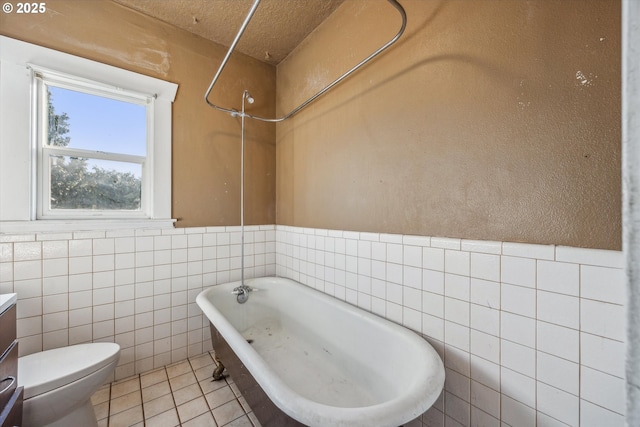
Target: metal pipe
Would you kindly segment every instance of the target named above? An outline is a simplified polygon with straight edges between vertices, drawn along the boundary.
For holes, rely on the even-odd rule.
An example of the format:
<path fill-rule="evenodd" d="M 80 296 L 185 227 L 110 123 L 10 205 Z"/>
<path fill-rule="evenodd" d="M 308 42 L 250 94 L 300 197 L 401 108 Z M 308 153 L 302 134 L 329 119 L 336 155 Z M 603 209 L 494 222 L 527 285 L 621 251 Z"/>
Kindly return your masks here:
<path fill-rule="evenodd" d="M 240 202 L 241 218 L 241 286 L 245 285 L 244 276 L 244 266 L 245 262 L 244 257 L 245 225 L 244 210 L 244 195 L 245 185 L 244 180 L 245 176 L 244 169 L 245 161 L 244 163 L 245 143 L 245 121 L 246 117 L 245 110 L 245 100 L 251 104 L 255 101 L 247 90 L 244 90 L 242 97 L 241 118 L 241 169 L 240 192 L 241 204 Z"/>
<path fill-rule="evenodd" d="M 253 16 L 261 0 L 255 0 L 232 43 L 229 48 L 205 95 L 204 99 L 207 104 L 216 109 L 233 115 L 238 113 L 236 110 L 220 107 L 212 103 L 208 99 L 209 95 L 221 74 L 241 37 Z"/>
<path fill-rule="evenodd" d="M 404 9 L 397 0 L 387 0 L 398 12 L 402 19 L 401 27 L 394 37 L 355 66 L 349 70 L 295 108 L 288 113 L 278 118 L 266 118 L 259 116 L 247 114 L 242 110 L 242 116 L 265 122 L 281 122 L 291 117 L 299 112 L 311 103 L 365 65 L 376 57 L 396 42 L 402 35 L 406 29 L 407 19 L 406 13 Z M 210 102 L 208 98 L 215 84 L 226 64 L 231 54 L 249 22 L 255 12 L 260 0 L 256 0 L 229 49 L 218 70 L 205 95 L 205 100 L 211 107 L 235 116 L 240 115 L 237 110 L 220 107 Z"/>

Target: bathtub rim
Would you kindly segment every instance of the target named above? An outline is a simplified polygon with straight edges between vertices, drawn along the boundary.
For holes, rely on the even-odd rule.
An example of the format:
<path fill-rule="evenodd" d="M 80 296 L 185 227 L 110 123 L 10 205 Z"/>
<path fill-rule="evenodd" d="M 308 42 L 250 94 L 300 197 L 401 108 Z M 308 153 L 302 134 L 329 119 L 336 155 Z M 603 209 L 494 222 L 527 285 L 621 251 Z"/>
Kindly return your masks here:
<path fill-rule="evenodd" d="M 196 302 L 207 318 L 216 328 L 231 348 L 242 361 L 260 386 L 277 407 L 292 418 L 310 426 L 326 426 L 329 421 L 336 426 L 369 426 L 373 420 L 378 425 L 396 426 L 410 421 L 418 417 L 431 407 L 440 395 L 444 386 L 445 371 L 441 358 L 432 346 L 421 336 L 414 331 L 403 326 L 288 278 L 271 276 L 244 280 L 246 285 L 259 287 L 266 282 L 279 286 L 278 282 L 285 282 L 292 286 L 298 287 L 323 303 L 336 305 L 368 320 L 373 321 L 398 333 L 426 352 L 425 361 L 415 366 L 415 376 L 424 380 L 415 381 L 410 388 L 405 390 L 393 398 L 373 405 L 354 407 L 342 407 L 332 406 L 317 402 L 302 396 L 286 384 L 225 317 L 208 297 L 212 292 L 221 291 L 221 287 L 231 289 L 240 285 L 240 281 L 229 282 L 208 287 L 198 294 Z M 425 400 L 416 396 L 428 396 Z M 340 420 L 339 424 L 334 423 L 336 418 Z M 239 357 L 245 353 L 248 357 Z M 326 417 L 329 412 L 333 417 Z"/>

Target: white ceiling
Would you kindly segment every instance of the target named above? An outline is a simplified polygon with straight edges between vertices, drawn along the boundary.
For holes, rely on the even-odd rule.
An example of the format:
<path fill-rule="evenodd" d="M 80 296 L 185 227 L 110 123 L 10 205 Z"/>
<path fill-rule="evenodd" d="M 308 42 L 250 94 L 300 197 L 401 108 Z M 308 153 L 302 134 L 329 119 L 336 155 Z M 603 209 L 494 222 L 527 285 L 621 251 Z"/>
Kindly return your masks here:
<path fill-rule="evenodd" d="M 277 64 L 283 59 L 311 32 L 335 10 L 345 0 L 262 0 L 257 10 L 236 48 L 237 50 L 267 63 Z M 254 0 L 112 0 L 118 3 L 181 28 L 227 47 L 232 43 Z"/>

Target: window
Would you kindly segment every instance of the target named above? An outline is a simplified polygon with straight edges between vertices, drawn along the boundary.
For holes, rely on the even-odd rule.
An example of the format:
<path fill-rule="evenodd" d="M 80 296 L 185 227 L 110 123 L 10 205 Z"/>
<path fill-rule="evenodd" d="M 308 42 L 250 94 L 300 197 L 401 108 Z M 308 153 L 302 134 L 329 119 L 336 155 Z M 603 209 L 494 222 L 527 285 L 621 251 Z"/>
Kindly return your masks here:
<path fill-rule="evenodd" d="M 177 89 L 176 84 L 6 37 L 0 36 L 0 170 L 0 232 L 46 231 L 149 227 L 171 227 L 171 112 Z"/>
<path fill-rule="evenodd" d="M 150 173 L 147 160 L 152 151 L 148 148 L 153 136 L 148 130 L 152 128 L 154 97 L 142 94 L 110 90 L 102 87 L 96 82 L 77 82 L 71 77 L 35 69 L 33 75 L 37 98 L 36 116 L 38 147 L 38 218 L 74 217 L 149 217 L 148 200 Z"/>

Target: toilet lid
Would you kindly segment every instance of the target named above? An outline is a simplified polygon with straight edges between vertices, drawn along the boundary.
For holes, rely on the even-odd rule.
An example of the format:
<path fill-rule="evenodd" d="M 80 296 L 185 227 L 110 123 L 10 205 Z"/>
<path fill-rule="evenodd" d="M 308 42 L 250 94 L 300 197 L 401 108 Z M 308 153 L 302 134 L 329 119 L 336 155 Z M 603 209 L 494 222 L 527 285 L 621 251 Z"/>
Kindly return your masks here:
<path fill-rule="evenodd" d="M 76 345 L 43 351 L 18 358 L 18 382 L 20 386 L 24 386 L 24 395 L 25 399 L 47 392 L 73 382 L 106 366 L 112 362 L 118 360 L 120 349 L 119 345 L 114 343 L 91 343 Z"/>

